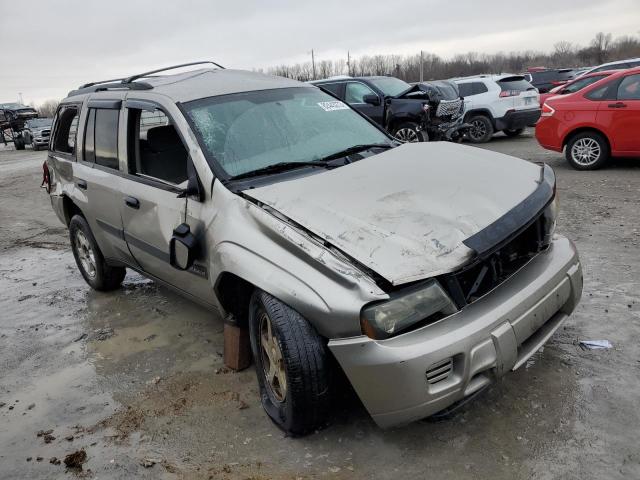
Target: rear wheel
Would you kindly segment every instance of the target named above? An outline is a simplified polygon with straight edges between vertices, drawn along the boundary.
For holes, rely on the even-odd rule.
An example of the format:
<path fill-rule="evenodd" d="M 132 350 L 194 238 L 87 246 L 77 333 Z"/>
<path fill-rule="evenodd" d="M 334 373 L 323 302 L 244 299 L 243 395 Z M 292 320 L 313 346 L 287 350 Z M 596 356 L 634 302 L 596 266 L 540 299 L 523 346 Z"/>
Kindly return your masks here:
<path fill-rule="evenodd" d="M 507 129 L 503 130 L 503 131 L 506 136 L 513 137 L 518 136 L 522 134 L 524 130 L 525 129 L 522 128 L 518 129 Z"/>
<path fill-rule="evenodd" d="M 608 161 L 610 156 L 610 148 L 604 136 L 597 132 L 583 132 L 572 137 L 567 144 L 565 154 L 566 159 L 571 166 L 578 170 L 593 170 L 598 169 L 605 165 Z"/>
<path fill-rule="evenodd" d="M 483 115 L 477 115 L 469 118 L 467 121 L 471 126 L 468 132 L 468 138 L 471 143 L 486 143 L 493 137 L 494 129 L 490 119 Z"/>
<path fill-rule="evenodd" d="M 418 124 L 414 122 L 406 122 L 397 126 L 394 131 L 393 134 L 396 139 L 404 143 L 424 142 L 429 140 L 427 133 L 419 128 Z"/>
<path fill-rule="evenodd" d="M 70 239 L 73 252 L 77 265 L 84 279 L 93 289 L 101 291 L 108 291 L 117 289 L 122 282 L 126 274 L 126 269 L 122 267 L 115 267 L 107 265 L 91 231 L 89 225 L 84 217 L 80 215 L 74 215 L 69 224 Z"/>
<path fill-rule="evenodd" d="M 265 292 L 256 289 L 250 300 L 249 323 L 252 351 L 255 363 L 263 408 L 274 422 L 286 432 L 297 435 L 304 434 L 324 424 L 329 405 L 329 360 L 324 341 L 304 317 L 291 308 Z"/>

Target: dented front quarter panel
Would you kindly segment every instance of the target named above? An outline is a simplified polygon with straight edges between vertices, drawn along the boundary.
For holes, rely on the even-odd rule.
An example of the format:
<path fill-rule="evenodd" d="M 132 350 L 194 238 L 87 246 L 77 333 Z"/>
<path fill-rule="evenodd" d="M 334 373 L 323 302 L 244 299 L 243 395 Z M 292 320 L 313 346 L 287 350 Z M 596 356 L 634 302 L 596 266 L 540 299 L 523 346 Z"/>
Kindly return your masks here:
<path fill-rule="evenodd" d="M 209 247 L 209 261 L 213 286 L 224 272 L 232 273 L 276 297 L 296 310 L 308 319 L 321 335 L 330 338 L 360 335 L 360 310 L 366 303 L 389 298 L 365 272 L 358 269 L 306 233 L 272 212 L 228 190 L 216 180 L 212 192 L 212 204 L 219 207 L 208 211 L 214 212 L 206 221 L 207 243 Z"/>

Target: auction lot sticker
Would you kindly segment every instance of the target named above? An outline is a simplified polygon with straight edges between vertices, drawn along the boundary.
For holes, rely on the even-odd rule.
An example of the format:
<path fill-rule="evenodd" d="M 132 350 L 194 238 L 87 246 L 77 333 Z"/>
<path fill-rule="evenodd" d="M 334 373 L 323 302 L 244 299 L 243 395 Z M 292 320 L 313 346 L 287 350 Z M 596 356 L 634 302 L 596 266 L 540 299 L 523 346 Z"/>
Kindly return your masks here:
<path fill-rule="evenodd" d="M 349 107 L 344 103 L 340 101 L 329 101 L 327 102 L 318 102 L 318 105 L 324 110 L 328 112 L 329 111 L 342 110 L 349 109 Z"/>

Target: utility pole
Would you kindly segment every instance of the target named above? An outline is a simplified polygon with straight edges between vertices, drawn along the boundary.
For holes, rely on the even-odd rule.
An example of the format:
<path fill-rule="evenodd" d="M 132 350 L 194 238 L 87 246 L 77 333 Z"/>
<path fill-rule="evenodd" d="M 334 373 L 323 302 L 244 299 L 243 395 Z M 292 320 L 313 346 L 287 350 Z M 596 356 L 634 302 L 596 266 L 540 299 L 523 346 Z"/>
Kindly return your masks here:
<path fill-rule="evenodd" d="M 313 80 L 317 79 L 316 78 L 316 71 L 315 62 L 314 51 L 315 50 L 311 49 L 312 67 Z"/>
<path fill-rule="evenodd" d="M 21 92 L 19 92 L 19 103 L 22 104 L 23 104 L 23 97 Z"/>
<path fill-rule="evenodd" d="M 420 83 L 422 83 L 424 79 L 424 67 L 423 52 L 421 49 L 420 54 Z"/>
<path fill-rule="evenodd" d="M 347 55 L 347 75 L 350 76 L 351 76 L 351 68 L 350 57 L 350 53 L 348 50 Z"/>

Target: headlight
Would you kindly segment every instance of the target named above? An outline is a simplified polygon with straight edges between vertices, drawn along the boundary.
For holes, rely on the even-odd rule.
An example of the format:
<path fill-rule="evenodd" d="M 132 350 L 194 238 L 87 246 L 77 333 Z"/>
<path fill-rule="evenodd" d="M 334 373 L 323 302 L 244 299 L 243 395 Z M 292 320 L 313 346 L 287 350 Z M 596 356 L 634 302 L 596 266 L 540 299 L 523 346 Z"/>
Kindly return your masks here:
<path fill-rule="evenodd" d="M 550 244 L 555 231 L 557 218 L 559 207 L 558 197 L 556 192 L 553 199 L 550 203 L 545 209 L 543 213 L 544 225 L 544 229 L 543 246 L 547 246 Z"/>
<path fill-rule="evenodd" d="M 442 288 L 436 280 L 431 279 L 425 282 L 393 295 L 390 300 L 363 308 L 361 315 L 361 322 L 363 333 L 374 339 L 384 339 L 399 333 L 411 326 L 428 319 L 433 316 L 435 320 L 442 316 L 455 313 L 458 309 L 448 295 Z"/>

